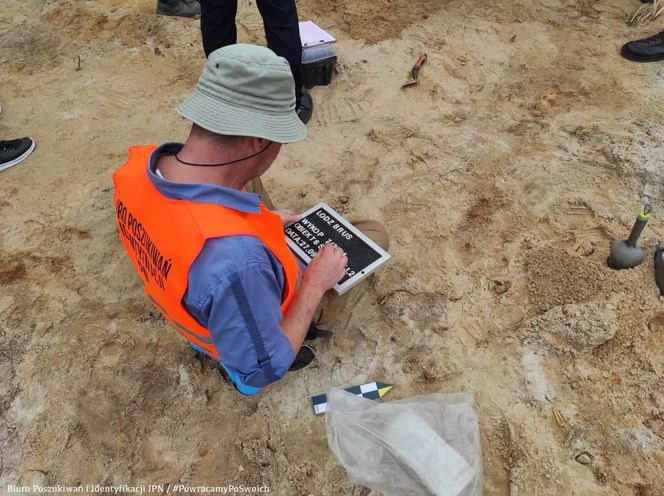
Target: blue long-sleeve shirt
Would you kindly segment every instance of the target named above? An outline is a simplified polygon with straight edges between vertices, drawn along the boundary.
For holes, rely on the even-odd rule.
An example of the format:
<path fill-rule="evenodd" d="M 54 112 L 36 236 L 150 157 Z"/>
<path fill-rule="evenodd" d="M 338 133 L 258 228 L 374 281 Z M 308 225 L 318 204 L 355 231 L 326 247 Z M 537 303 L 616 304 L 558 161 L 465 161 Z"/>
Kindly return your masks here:
<path fill-rule="evenodd" d="M 188 287 L 183 299 L 184 306 L 199 323 L 210 330 L 213 342 L 222 357 L 224 366 L 236 373 L 244 384 L 255 387 L 263 387 L 285 375 L 295 358 L 295 353 L 281 328 L 281 297 L 285 284 L 283 269 L 279 262 L 257 237 L 242 235 L 209 239 L 192 265 L 188 277 Z M 168 198 L 216 204 L 244 212 L 259 213 L 260 195 L 216 185 L 170 182 L 156 173 L 155 166 L 160 155 L 178 153 L 184 145 L 176 143 L 167 143 L 158 147 L 151 155 L 148 170 L 149 178 L 160 192 Z M 269 360 L 258 365 L 257 343 L 251 339 L 248 331 L 249 325 L 255 325 Z"/>

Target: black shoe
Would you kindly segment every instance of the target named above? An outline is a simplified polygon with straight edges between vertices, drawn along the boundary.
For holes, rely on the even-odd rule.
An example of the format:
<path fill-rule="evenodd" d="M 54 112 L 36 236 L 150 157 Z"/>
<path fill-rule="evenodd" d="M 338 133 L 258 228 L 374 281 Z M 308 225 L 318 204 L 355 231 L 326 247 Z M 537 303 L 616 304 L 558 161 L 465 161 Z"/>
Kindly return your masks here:
<path fill-rule="evenodd" d="M 316 354 L 313 349 L 307 345 L 303 345 L 300 349 L 293 363 L 289 369 L 289 371 L 294 371 L 302 369 L 308 365 L 316 358 Z"/>
<path fill-rule="evenodd" d="M 196 18 L 201 16 L 201 8 L 198 0 L 158 0 L 156 13 L 159 15 L 176 16 L 191 18 Z"/>
<path fill-rule="evenodd" d="M 646 38 L 629 42 L 623 46 L 621 52 L 622 56 L 630 60 L 638 62 L 651 62 L 664 60 L 664 30 L 656 35 Z"/>
<path fill-rule="evenodd" d="M 303 123 L 307 124 L 311 117 L 313 112 L 313 102 L 312 98 L 310 94 L 306 89 L 302 88 L 302 94 L 297 111 L 298 116 Z"/>
<path fill-rule="evenodd" d="M 23 138 L 6 141 L 0 141 L 0 171 L 18 164 L 28 157 L 35 147 L 34 141 L 30 138 L 25 137 Z"/>
<path fill-rule="evenodd" d="M 328 330 L 320 329 L 318 328 L 312 323 L 305 338 L 305 341 L 309 341 L 314 340 L 319 338 L 324 339 L 328 339 L 333 336 L 333 332 Z"/>

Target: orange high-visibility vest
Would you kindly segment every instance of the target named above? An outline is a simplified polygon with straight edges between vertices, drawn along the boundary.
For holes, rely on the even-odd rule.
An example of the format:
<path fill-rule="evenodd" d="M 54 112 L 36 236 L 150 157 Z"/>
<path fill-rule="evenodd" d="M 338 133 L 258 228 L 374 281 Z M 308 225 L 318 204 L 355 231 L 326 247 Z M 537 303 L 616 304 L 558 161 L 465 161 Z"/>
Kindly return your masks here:
<path fill-rule="evenodd" d="M 122 244 L 142 281 L 148 298 L 161 314 L 190 342 L 203 349 L 215 359 L 223 361 L 223 350 L 217 350 L 213 343 L 209 330 L 198 323 L 189 313 L 181 301 L 187 288 L 190 267 L 202 249 L 207 239 L 235 235 L 249 235 L 260 239 L 283 267 L 285 285 L 282 296 L 281 312 L 285 313 L 294 299 L 299 281 L 300 271 L 298 263 L 287 245 L 280 216 L 266 209 L 261 201 L 259 213 L 247 213 L 214 204 L 167 198 L 158 191 L 148 176 L 148 160 L 157 145 L 130 146 L 128 161 L 114 174 L 116 222 Z M 259 362 L 267 360 L 266 350 L 256 349 Z M 252 328 L 247 332 L 258 332 Z"/>

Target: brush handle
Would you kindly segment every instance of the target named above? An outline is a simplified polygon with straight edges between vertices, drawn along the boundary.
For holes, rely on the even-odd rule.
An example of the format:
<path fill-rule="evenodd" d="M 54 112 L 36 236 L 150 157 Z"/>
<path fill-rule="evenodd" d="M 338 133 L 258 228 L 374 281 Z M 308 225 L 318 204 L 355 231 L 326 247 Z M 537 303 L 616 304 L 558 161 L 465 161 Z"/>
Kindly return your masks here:
<path fill-rule="evenodd" d="M 428 58 L 427 54 L 422 54 L 417 60 L 412 69 L 411 70 L 411 75 L 414 80 L 416 80 L 420 69 L 426 62 Z"/>
<path fill-rule="evenodd" d="M 634 224 L 628 239 L 625 241 L 628 245 L 633 247 L 635 246 L 647 223 L 649 218 L 649 215 L 640 214 L 637 218 Z"/>

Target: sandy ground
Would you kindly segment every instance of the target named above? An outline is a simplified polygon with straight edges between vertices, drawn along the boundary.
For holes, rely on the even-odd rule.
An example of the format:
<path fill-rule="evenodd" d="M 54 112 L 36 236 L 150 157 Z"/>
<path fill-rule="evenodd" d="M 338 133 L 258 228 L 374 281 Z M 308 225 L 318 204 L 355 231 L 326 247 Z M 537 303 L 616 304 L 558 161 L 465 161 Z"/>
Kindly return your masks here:
<path fill-rule="evenodd" d="M 320 363 L 292 375 L 261 397 L 241 399 L 221 380 L 214 366 L 196 361 L 183 341 L 149 308 L 117 240 L 113 220 L 111 174 L 124 160 L 127 145 L 183 139 L 188 126 L 173 110 L 195 82 L 203 63 L 197 21 L 153 17 L 153 1 L 2 0 L 0 15 L 0 137 L 31 135 L 39 145 L 28 161 L 0 174 L 0 489 L 11 483 L 265 483 L 280 495 L 364 495 L 367 490 L 352 486 L 326 446 L 324 419 L 312 415 L 308 396 L 335 387 L 379 379 L 396 385 L 387 400 L 432 392 L 473 391 L 482 432 L 486 496 L 656 496 L 664 494 L 664 312 L 653 278 L 652 254 L 664 234 L 663 64 L 629 64 L 617 55 L 622 42 L 659 30 L 662 23 L 628 29 L 624 19 L 640 3 L 635 0 L 516 0 L 511 2 L 432 0 L 299 0 L 301 19 L 314 19 L 338 37 L 339 73 L 331 86 L 313 89 L 316 106 L 307 141 L 286 148 L 265 179 L 277 203 L 300 211 L 324 200 L 352 217 L 373 217 L 385 222 L 391 234 L 393 261 L 372 279 L 358 306 L 343 316 L 330 343 L 319 345 Z M 654 216 L 642 239 L 648 262 L 631 271 L 613 272 L 604 265 L 610 239 L 626 236 L 642 203 L 653 203 Z M 240 40 L 262 42 L 262 23 L 253 2 L 240 0 Z M 422 51 L 430 55 L 418 86 L 400 90 L 410 65 Z M 587 449 L 595 458 L 591 465 L 580 465 L 574 458 Z M 565 428 L 555 423 L 554 407 L 566 418 Z"/>

